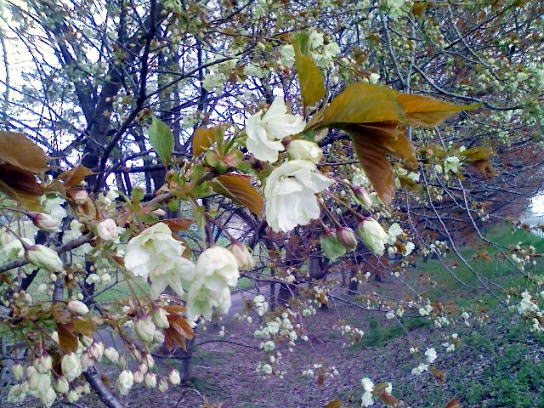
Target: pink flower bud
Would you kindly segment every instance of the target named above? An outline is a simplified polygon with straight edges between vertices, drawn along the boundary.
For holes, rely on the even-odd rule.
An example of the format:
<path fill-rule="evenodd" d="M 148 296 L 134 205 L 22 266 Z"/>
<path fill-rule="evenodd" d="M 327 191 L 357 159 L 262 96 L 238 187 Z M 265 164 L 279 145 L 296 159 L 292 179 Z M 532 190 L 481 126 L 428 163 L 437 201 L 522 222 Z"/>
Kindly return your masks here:
<path fill-rule="evenodd" d="M 77 192 L 74 197 L 74 200 L 76 204 L 81 205 L 85 204 L 89 199 L 89 197 L 88 193 L 84 190 L 81 190 Z"/>
<path fill-rule="evenodd" d="M 341 243 L 342 242 L 346 247 L 351 248 L 355 248 L 357 245 L 357 240 L 353 231 L 351 228 L 343 227 L 337 230 L 337 236 Z"/>
<path fill-rule="evenodd" d="M 50 232 L 54 232 L 59 231 L 59 226 L 60 224 L 58 220 L 48 214 L 42 213 L 28 213 L 28 217 L 31 219 L 33 224 L 38 228 L 45 231 Z"/>
<path fill-rule="evenodd" d="M 365 189 L 359 186 L 353 185 L 352 184 L 351 188 L 354 195 L 357 200 L 368 208 L 372 208 L 372 201 L 369 194 L 368 193 Z"/>

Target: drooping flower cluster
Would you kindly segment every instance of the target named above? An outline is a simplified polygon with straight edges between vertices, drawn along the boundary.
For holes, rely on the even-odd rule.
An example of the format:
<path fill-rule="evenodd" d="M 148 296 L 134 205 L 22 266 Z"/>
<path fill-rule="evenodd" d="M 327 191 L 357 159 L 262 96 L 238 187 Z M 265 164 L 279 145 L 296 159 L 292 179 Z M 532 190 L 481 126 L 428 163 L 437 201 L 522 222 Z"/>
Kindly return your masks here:
<path fill-rule="evenodd" d="M 273 230 L 288 232 L 298 225 L 306 225 L 313 219 L 319 218 L 320 211 L 315 194 L 328 188 L 334 182 L 319 172 L 316 165 L 322 158 L 322 150 L 316 143 L 305 140 L 283 140 L 289 136 L 296 135 L 304 130 L 306 125 L 304 119 L 300 116 L 287 113 L 287 107 L 281 97 L 276 97 L 266 114 L 261 111 L 248 118 L 246 129 L 247 136 L 247 148 L 257 159 L 273 163 L 278 160 L 278 153 L 286 149 L 291 160 L 282 164 L 273 170 L 267 179 L 265 190 L 266 206 L 266 219 Z"/>
<path fill-rule="evenodd" d="M 184 284 L 186 288 L 194 278 L 194 264 L 182 256 L 184 249 L 183 245 L 172 237 L 172 233 L 169 227 L 164 223 L 157 223 L 130 240 L 127 245 L 125 257 L 125 266 L 133 275 L 145 278 L 149 277 L 151 284 L 151 296 L 157 298 L 169 285 L 181 298 L 184 294 Z"/>
<path fill-rule="evenodd" d="M 125 257 L 125 266 L 133 275 L 151 279 L 151 294 L 153 298 L 158 298 L 168 285 L 182 298 L 187 301 L 187 315 L 190 320 L 196 320 L 201 316 L 207 319 L 211 319 L 213 309 L 217 308 L 222 312 L 227 312 L 231 304 L 230 287 L 235 287 L 239 277 L 239 264 L 250 266 L 253 261 L 245 246 L 237 252 L 238 258 L 230 251 L 221 247 L 213 247 L 206 250 L 199 256 L 196 264 L 181 256 L 185 249 L 181 243 L 172 237 L 172 233 L 169 227 L 164 223 L 157 223 L 129 241 Z M 149 319 L 144 318 L 137 321 L 135 327 L 142 341 L 152 342 L 155 330 L 146 328 L 154 323 Z"/>
<path fill-rule="evenodd" d="M 200 315 L 207 319 L 211 319 L 213 308 L 216 307 L 222 312 L 226 312 L 230 308 L 231 302 L 230 287 L 235 287 L 239 277 L 238 261 L 229 250 L 221 247 L 213 247 L 206 250 L 199 256 L 196 266 L 194 280 L 189 291 L 187 302 L 187 315 L 189 319 L 196 320 Z"/>

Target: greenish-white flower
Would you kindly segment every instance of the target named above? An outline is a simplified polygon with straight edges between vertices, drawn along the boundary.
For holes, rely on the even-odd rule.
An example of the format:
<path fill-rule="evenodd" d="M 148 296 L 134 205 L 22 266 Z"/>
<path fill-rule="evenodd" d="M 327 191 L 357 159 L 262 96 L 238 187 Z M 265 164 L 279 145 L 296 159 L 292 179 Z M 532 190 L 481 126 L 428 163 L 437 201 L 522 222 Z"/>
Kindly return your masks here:
<path fill-rule="evenodd" d="M 136 333 L 141 340 L 146 343 L 151 343 L 153 340 L 156 328 L 150 316 L 147 316 L 139 319 L 135 322 L 134 327 Z"/>
<path fill-rule="evenodd" d="M 127 395 L 132 387 L 134 383 L 134 379 L 133 374 L 131 371 L 127 370 L 123 370 L 120 374 L 117 380 L 116 385 L 117 391 L 122 395 Z"/>
<path fill-rule="evenodd" d="M 187 285 L 194 279 L 194 264 L 181 256 L 184 250 L 182 244 L 173 238 L 170 228 L 164 223 L 157 223 L 139 234 L 128 242 L 125 257 L 125 268 L 134 275 L 145 278 L 149 277 L 151 284 L 151 297 L 157 298 L 169 285 L 181 298 L 184 294 L 183 284 Z"/>
<path fill-rule="evenodd" d="M 267 180 L 265 189 L 266 209 L 266 219 L 270 227 L 276 232 L 281 231 L 287 232 L 299 225 L 306 225 L 313 219 L 319 218 L 320 210 L 315 193 L 323 191 L 333 184 L 333 180 L 321 174 L 312 162 L 305 160 L 293 160 L 283 164 L 272 171 Z"/>
<path fill-rule="evenodd" d="M 279 63 L 288 67 L 292 67 L 294 65 L 295 59 L 295 54 L 293 46 L 291 44 L 287 44 L 280 47 L 280 54 Z"/>
<path fill-rule="evenodd" d="M 389 242 L 389 236 L 382 226 L 375 220 L 371 218 L 365 220 L 359 225 L 358 230 L 359 235 L 365 244 L 371 251 L 380 256 L 384 254 L 385 248 L 385 244 Z"/>
<path fill-rule="evenodd" d="M 103 240 L 108 241 L 112 241 L 116 240 L 120 233 L 120 229 L 117 225 L 113 219 L 109 218 L 100 222 L 97 226 L 97 233 L 99 237 Z"/>
<path fill-rule="evenodd" d="M 259 160 L 270 162 L 275 162 L 278 158 L 278 152 L 283 151 L 285 148 L 281 141 L 285 137 L 299 133 L 304 129 L 306 125 L 302 116 L 287 113 L 287 107 L 282 97 L 276 97 L 267 112 L 260 111 L 249 117 L 246 124 L 247 142 L 247 149 Z"/>
<path fill-rule="evenodd" d="M 70 382 L 81 375 L 82 369 L 81 363 L 79 357 L 74 353 L 69 353 L 62 358 L 61 362 L 61 366 L 62 372 L 65 378 Z"/>
<path fill-rule="evenodd" d="M 444 161 L 444 172 L 448 172 L 457 173 L 460 161 L 459 157 L 453 156 L 448 156 Z"/>
<path fill-rule="evenodd" d="M 27 260 L 34 265 L 50 272 L 58 272 L 63 270 L 63 264 L 57 252 L 52 249 L 47 247 L 43 245 L 33 245 L 27 250 L 25 255 Z"/>
<path fill-rule="evenodd" d="M 69 311 L 75 314 L 81 315 L 85 315 L 89 313 L 89 309 L 86 304 L 80 301 L 77 300 L 73 300 L 69 302 L 67 306 Z"/>

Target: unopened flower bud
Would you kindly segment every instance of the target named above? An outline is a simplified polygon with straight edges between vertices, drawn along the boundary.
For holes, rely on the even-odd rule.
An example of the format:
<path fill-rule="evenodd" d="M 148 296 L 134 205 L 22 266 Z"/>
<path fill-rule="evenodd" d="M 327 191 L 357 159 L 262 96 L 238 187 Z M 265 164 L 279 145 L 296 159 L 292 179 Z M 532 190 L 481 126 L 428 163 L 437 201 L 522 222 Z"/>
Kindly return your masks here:
<path fill-rule="evenodd" d="M 362 187 L 354 185 L 352 185 L 351 188 L 354 195 L 357 200 L 368 208 L 371 208 L 373 203 L 371 198 L 367 190 Z"/>
<path fill-rule="evenodd" d="M 125 370 L 120 373 L 116 385 L 118 392 L 122 395 L 127 395 L 132 387 L 134 383 L 134 377 L 132 372 L 128 370 Z"/>
<path fill-rule="evenodd" d="M 117 238 L 119 234 L 119 230 L 117 225 L 113 219 L 109 218 L 100 222 L 97 226 L 97 233 L 99 237 L 103 240 L 108 241 L 113 241 Z"/>
<path fill-rule="evenodd" d="M 82 336 L 81 339 L 82 344 L 87 347 L 90 347 L 93 343 L 94 341 L 93 337 L 89 336 Z"/>
<path fill-rule="evenodd" d="M 84 190 L 80 190 L 74 195 L 74 199 L 75 203 L 79 205 L 83 205 L 89 200 L 89 196 L 87 192 Z"/>
<path fill-rule="evenodd" d="M 80 396 L 76 391 L 72 390 L 70 391 L 69 391 L 66 398 L 68 402 L 73 403 L 77 402 L 80 398 Z"/>
<path fill-rule="evenodd" d="M 117 350 L 112 347 L 109 347 L 105 349 L 104 353 L 107 359 L 108 358 L 111 362 L 116 363 L 119 359 L 119 354 Z"/>
<path fill-rule="evenodd" d="M 299 139 L 290 141 L 286 148 L 289 155 L 293 160 L 305 160 L 313 162 L 315 164 L 319 163 L 322 157 L 322 150 L 316 143 L 304 140 L 297 140 Z"/>
<path fill-rule="evenodd" d="M 7 397 L 7 401 L 8 403 L 12 403 L 23 402 L 25 399 L 27 395 L 28 391 L 28 383 L 26 382 L 21 383 L 23 384 L 18 384 L 11 387 L 8 393 Z"/>
<path fill-rule="evenodd" d="M 85 315 L 89 313 L 89 308 L 82 302 L 77 300 L 73 300 L 69 302 L 67 306 L 69 311 L 75 314 L 81 315 Z"/>
<path fill-rule="evenodd" d="M 380 78 L 380 75 L 376 73 L 371 73 L 368 79 L 371 84 L 377 84 Z"/>
<path fill-rule="evenodd" d="M 169 380 L 172 385 L 179 385 L 181 382 L 181 378 L 178 370 L 174 369 L 170 372 L 169 376 Z"/>
<path fill-rule="evenodd" d="M 50 232 L 55 232 L 59 230 L 59 225 L 60 225 L 59 221 L 55 218 L 48 214 L 42 213 L 28 213 L 28 217 L 31 219 L 33 224 L 38 228 L 45 231 Z"/>
<path fill-rule="evenodd" d="M 147 352 L 144 356 L 145 360 L 146 363 L 149 368 L 153 368 L 155 364 L 155 363 L 154 359 L 152 355 L 148 353 Z"/>
<path fill-rule="evenodd" d="M 167 380 L 166 382 L 163 378 L 162 380 L 160 380 L 158 389 L 159 389 L 160 392 L 166 392 L 168 389 L 169 388 L 168 385 Z"/>
<path fill-rule="evenodd" d="M 34 366 L 39 373 L 44 374 L 49 373 L 52 369 L 52 359 L 50 355 L 46 355 L 40 357 L 35 360 Z"/>
<path fill-rule="evenodd" d="M 143 382 L 144 380 L 144 375 L 141 371 L 137 370 L 136 370 L 133 375 L 133 377 L 134 383 L 139 384 Z"/>
<path fill-rule="evenodd" d="M 142 374 L 146 374 L 147 373 L 149 368 L 147 364 L 148 363 L 142 362 L 144 363 L 140 363 L 138 367 L 138 372 L 139 370 Z"/>
<path fill-rule="evenodd" d="M 158 330 L 156 330 L 154 336 L 154 343 L 158 344 L 162 344 L 165 340 L 165 337 L 162 331 Z"/>
<path fill-rule="evenodd" d="M 96 342 L 91 346 L 90 351 L 91 356 L 98 362 L 100 362 L 104 353 L 104 344 L 101 342 Z"/>
<path fill-rule="evenodd" d="M 255 266 L 255 261 L 252 256 L 248 248 L 243 244 L 239 242 L 235 242 L 231 247 L 231 251 L 235 258 L 237 262 L 240 269 L 247 269 L 251 268 Z"/>
<path fill-rule="evenodd" d="M 145 386 L 148 388 L 155 388 L 157 384 L 157 379 L 156 374 L 149 372 L 145 375 L 144 382 L 145 380 Z"/>
<path fill-rule="evenodd" d="M 58 393 L 63 394 L 67 393 L 69 390 L 69 384 L 66 378 L 65 377 L 61 377 L 56 381 L 55 385 L 55 389 Z"/>
<path fill-rule="evenodd" d="M 74 353 L 69 353 L 62 358 L 61 365 L 62 372 L 66 379 L 70 382 L 81 375 L 82 369 L 79 357 Z"/>
<path fill-rule="evenodd" d="M 50 272 L 57 272 L 63 270 L 63 264 L 57 252 L 43 245 L 33 245 L 28 248 L 25 254 L 27 261 L 38 267 L 46 270 Z"/>
<path fill-rule="evenodd" d="M 159 208 L 159 209 L 154 210 L 153 213 L 158 216 L 161 217 L 165 216 L 166 214 L 166 212 L 162 209 Z"/>
<path fill-rule="evenodd" d="M 48 387 L 40 396 L 40 402 L 46 407 L 51 407 L 55 401 L 57 396 L 56 395 L 55 391 L 52 387 Z"/>
<path fill-rule="evenodd" d="M 337 230 L 337 236 L 341 243 L 342 242 L 346 247 L 351 248 L 355 248 L 357 245 L 357 240 L 352 228 L 343 227 Z"/>
<path fill-rule="evenodd" d="M 161 328 L 168 328 L 170 325 L 167 316 L 169 315 L 168 314 L 165 309 L 159 307 L 154 310 L 152 315 L 153 321 L 156 327 Z"/>
<path fill-rule="evenodd" d="M 135 322 L 134 326 L 136 333 L 141 340 L 146 343 L 152 343 L 155 331 L 155 325 L 150 316 L 145 317 Z"/>
<path fill-rule="evenodd" d="M 11 369 L 12 371 L 13 376 L 16 380 L 20 380 L 22 377 L 24 373 L 23 366 L 20 364 L 14 364 Z"/>

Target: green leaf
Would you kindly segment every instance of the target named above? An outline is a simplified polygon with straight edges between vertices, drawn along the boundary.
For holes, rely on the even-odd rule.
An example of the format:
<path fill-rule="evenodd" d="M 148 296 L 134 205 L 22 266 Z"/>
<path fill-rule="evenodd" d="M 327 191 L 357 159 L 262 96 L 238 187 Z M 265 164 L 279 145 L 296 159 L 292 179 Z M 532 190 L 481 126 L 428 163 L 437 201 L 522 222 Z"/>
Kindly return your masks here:
<path fill-rule="evenodd" d="M 303 101 L 304 105 L 306 106 L 315 104 L 324 97 L 326 91 L 325 88 L 323 75 L 313 60 L 308 49 L 308 33 L 300 33 L 295 35 L 292 42 L 295 53 L 295 63 L 298 75 Z"/>
<path fill-rule="evenodd" d="M 165 165 L 169 164 L 172 154 L 174 146 L 174 137 L 170 128 L 161 120 L 153 116 L 151 125 L 148 127 L 148 131 L 150 142 L 153 148 L 157 153 L 159 157 Z"/>
<path fill-rule="evenodd" d="M 132 202 L 135 203 L 139 203 L 143 199 L 145 195 L 145 191 L 141 188 L 140 187 L 137 187 L 133 188 L 131 196 L 132 196 Z"/>
<path fill-rule="evenodd" d="M 346 247 L 339 240 L 335 235 L 324 233 L 320 238 L 320 243 L 323 250 L 326 256 L 329 260 L 333 261 L 346 253 Z"/>

